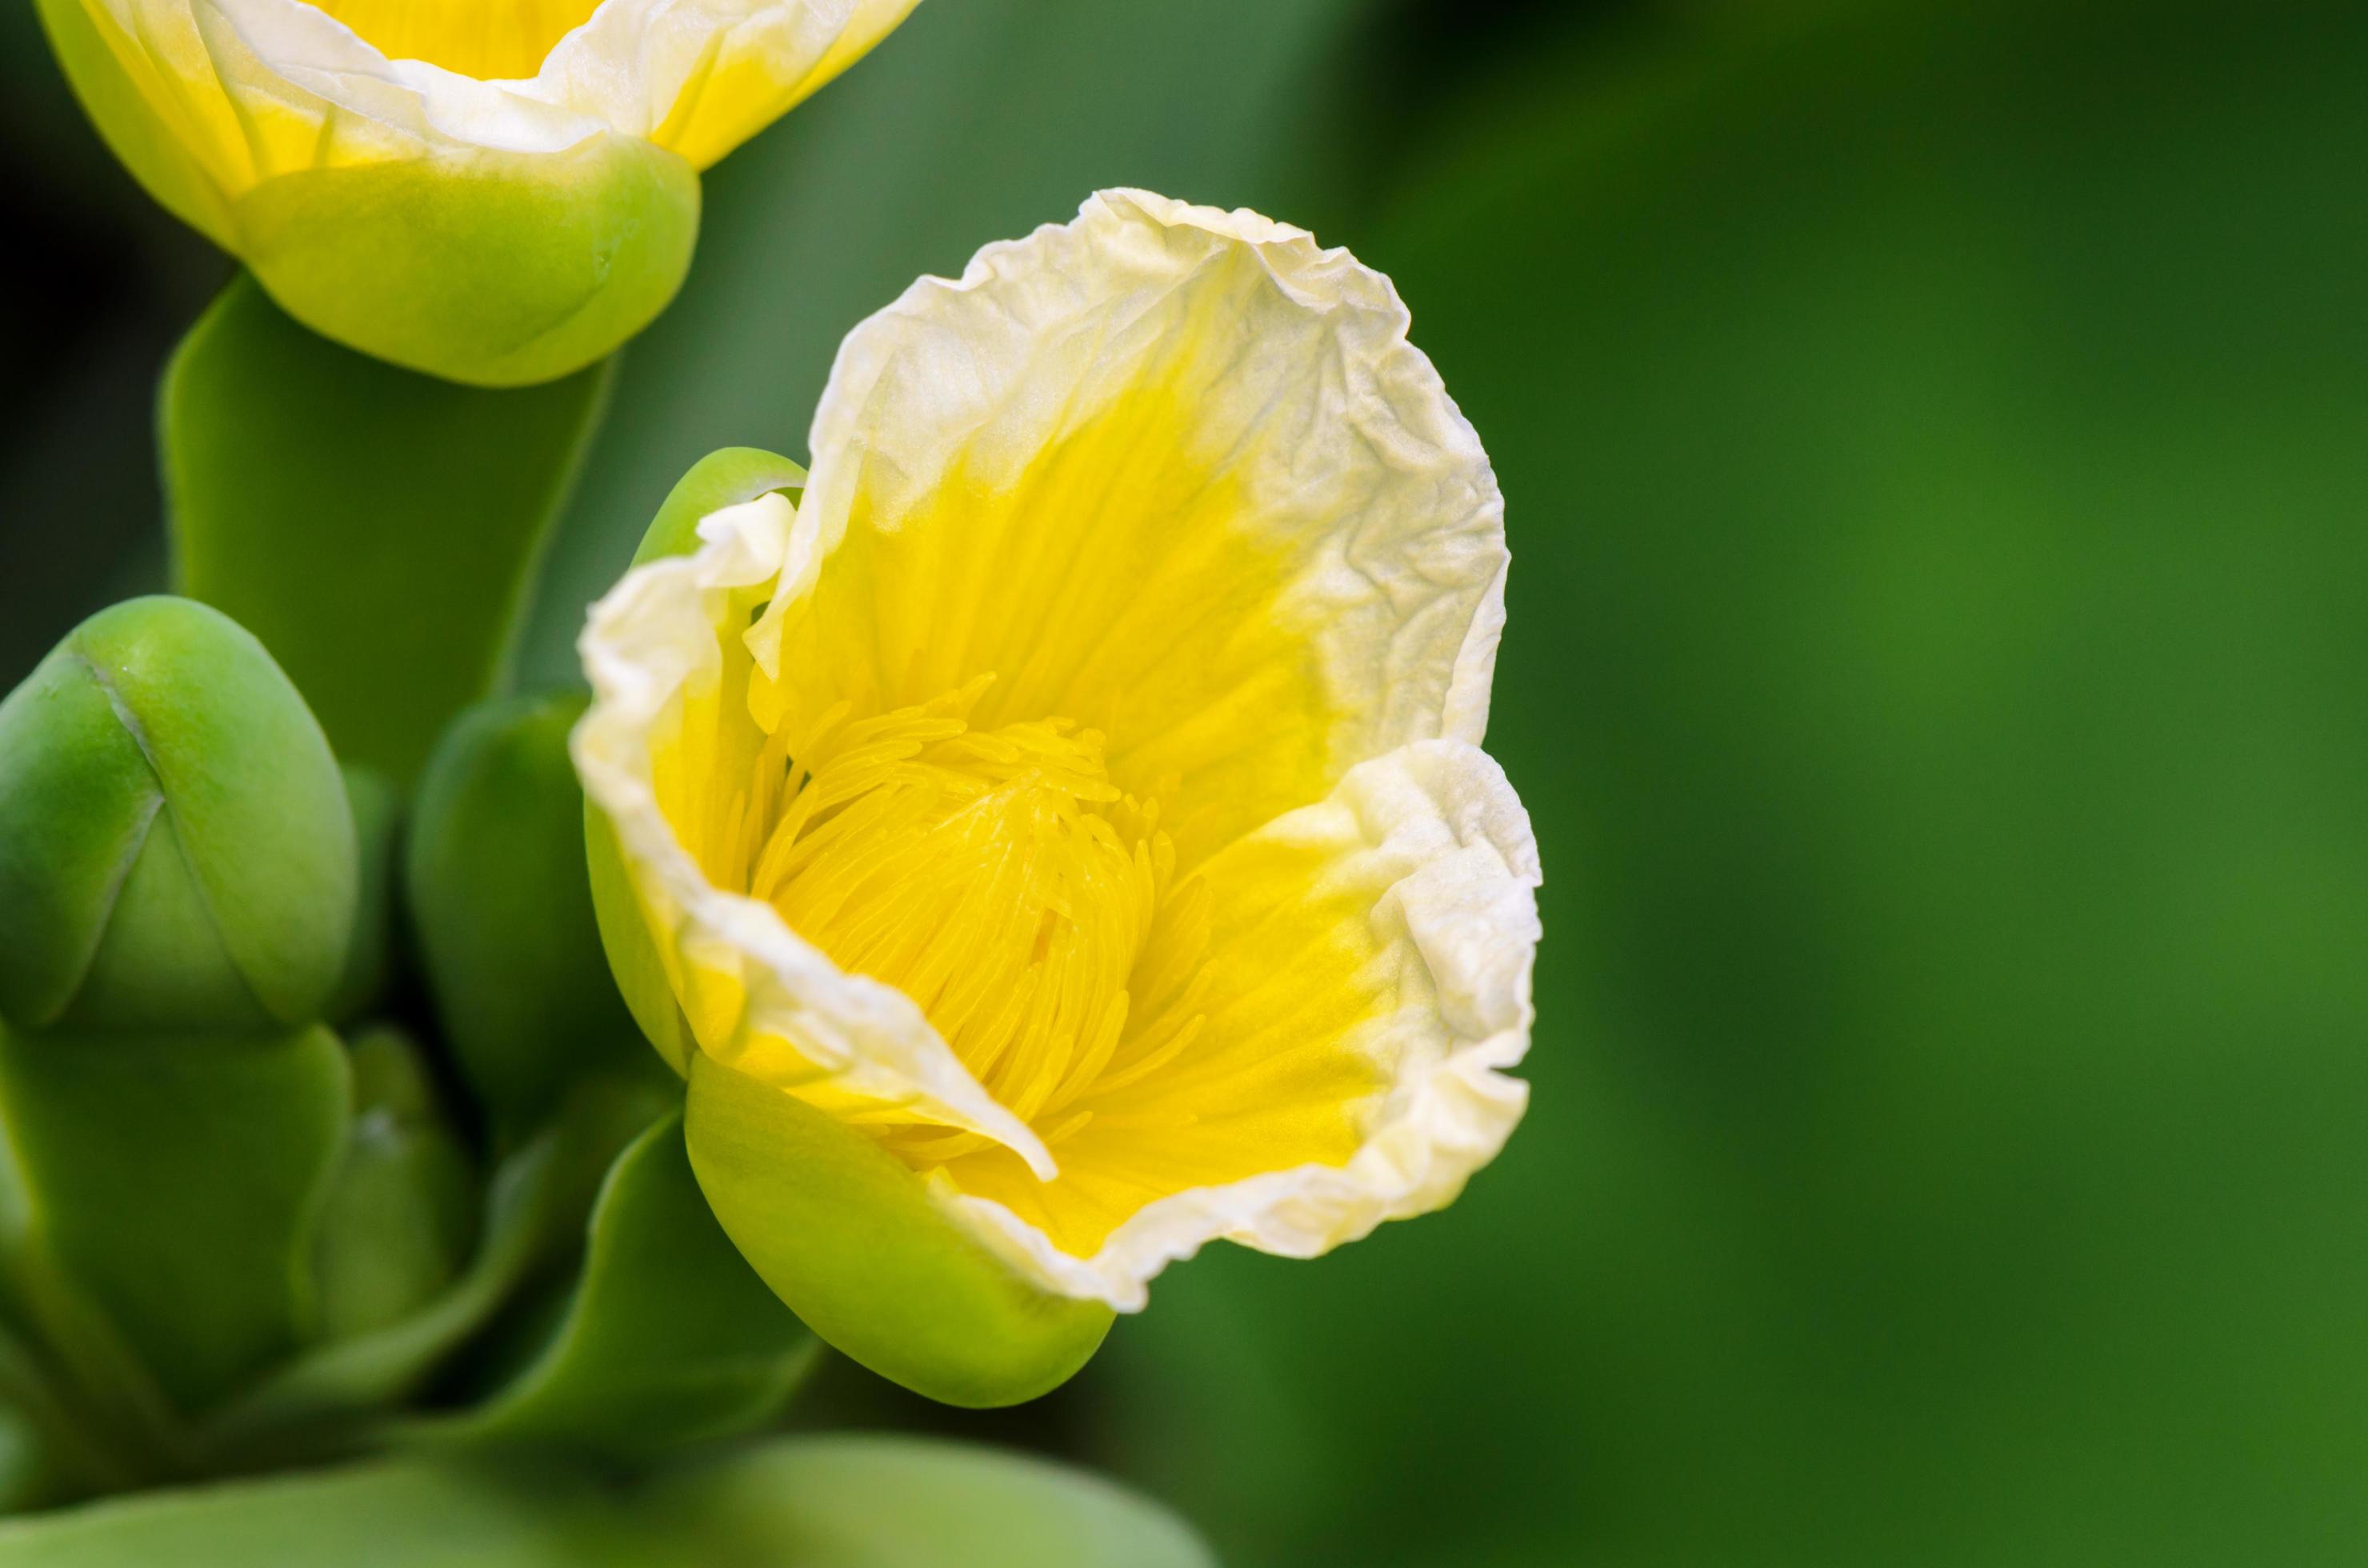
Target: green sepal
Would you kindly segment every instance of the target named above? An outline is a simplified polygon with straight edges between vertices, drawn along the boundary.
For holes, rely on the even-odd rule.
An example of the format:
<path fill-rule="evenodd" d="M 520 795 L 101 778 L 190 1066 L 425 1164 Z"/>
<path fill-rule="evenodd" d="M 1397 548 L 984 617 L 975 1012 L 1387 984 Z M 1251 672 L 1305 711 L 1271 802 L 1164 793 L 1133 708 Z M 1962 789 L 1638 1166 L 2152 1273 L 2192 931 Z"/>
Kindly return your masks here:
<path fill-rule="evenodd" d="M 106 1316 L 180 1411 L 200 1413 L 308 1339 L 316 1322 L 309 1244 L 344 1144 L 350 1099 L 346 1051 L 330 1031 L 317 1028 L 248 1037 L 0 1035 L 0 1108 L 10 1154 L 7 1248 L 14 1254 L 46 1253 Z"/>
<path fill-rule="evenodd" d="M 453 1058 L 471 1089 L 504 1135 L 520 1135 L 547 1116 L 572 1080 L 588 1074 L 656 1074 L 604 960 L 580 835 L 584 797 L 567 753 L 568 732 L 586 704 L 582 695 L 565 693 L 494 700 L 466 713 L 450 728 L 421 779 L 405 853 L 405 881 L 417 947 Z"/>
<path fill-rule="evenodd" d="M 639 1458 L 677 1444 L 749 1430 L 775 1415 L 812 1364 L 818 1342 L 753 1273 L 718 1225 L 689 1169 L 678 1115 L 650 1127 L 611 1165 L 589 1222 L 586 1259 L 565 1315 L 541 1355 L 493 1400 L 451 1421 L 423 1428 L 418 1437 L 437 1441 L 535 1443 L 615 1458 Z"/>
<path fill-rule="evenodd" d="M 687 1074 L 693 1043 L 660 959 L 647 931 L 612 825 L 588 803 L 585 814 L 586 856 L 598 933 L 617 985 L 643 1036 L 677 1074 Z M 632 565 L 693 552 L 700 547 L 696 526 L 710 513 L 776 492 L 802 494 L 806 471 L 789 459 L 755 448 L 726 448 L 702 458 L 676 483 L 655 515 L 633 557 Z"/>
<path fill-rule="evenodd" d="M 356 850 L 351 815 L 328 743 L 293 687 L 256 639 L 220 612 L 188 600 L 159 597 L 131 600 L 96 614 L 70 633 L 0 707 L 0 1012 L 25 1028 L 251 1029 L 315 1018 L 343 967 L 355 903 Z"/>
<path fill-rule="evenodd" d="M 791 1563 L 797 1568 L 1214 1568 L 1214 1558 L 1174 1516 L 1102 1479 L 1044 1460 L 936 1440 L 858 1437 L 780 1439 L 620 1485 L 582 1470 L 547 1462 L 446 1464 L 407 1458 L 190 1492 L 161 1492 L 0 1525 L 0 1568 L 688 1568 Z"/>
<path fill-rule="evenodd" d="M 461 153 L 293 173 L 265 181 L 233 204 L 240 255 L 280 307 L 318 333 L 373 358 L 454 381 L 493 388 L 522 387 L 564 376 L 610 354 L 654 319 L 674 297 L 687 272 L 698 233 L 701 191 L 697 175 L 680 156 L 638 138 L 604 131 L 560 152 L 523 155 L 500 152 Z"/>
<path fill-rule="evenodd" d="M 826 1343 L 881 1375 L 940 1403 L 971 1407 L 1002 1406 L 1035 1398 L 1065 1381 L 1089 1360 L 1113 1321 L 1107 1304 L 1053 1294 L 1025 1278 L 959 1222 L 918 1174 L 867 1136 L 793 1096 L 722 1065 L 701 1053 L 693 1057 L 685 1127 L 691 1166 L 723 1230 L 766 1283 Z"/>
<path fill-rule="evenodd" d="M 545 385 L 506 392 L 460 386 L 365 358 L 304 330 L 245 278 L 233 282 L 185 338 L 166 371 L 159 402 L 164 476 L 181 590 L 227 611 L 261 639 L 304 694 L 344 761 L 376 767 L 400 788 L 407 786 L 453 713 L 502 687 L 543 547 L 604 405 L 610 371 L 606 364 Z"/>
<path fill-rule="evenodd" d="M 777 492 L 786 493 L 793 502 L 802 494 L 807 471 L 790 459 L 761 449 L 736 447 L 717 449 L 697 461 L 670 490 L 636 550 L 632 565 L 694 552 L 701 543 L 696 531 L 699 523 L 711 513 Z"/>
<path fill-rule="evenodd" d="M 467 1257 L 475 1225 L 476 1193 L 472 1162 L 441 1108 L 418 1048 L 398 1029 L 381 1026 L 356 1037 L 351 1045 L 353 1120 L 346 1149 L 312 1244 L 319 1301 L 319 1337 L 333 1342 L 351 1339 L 400 1322 L 426 1306 L 456 1278 Z"/>

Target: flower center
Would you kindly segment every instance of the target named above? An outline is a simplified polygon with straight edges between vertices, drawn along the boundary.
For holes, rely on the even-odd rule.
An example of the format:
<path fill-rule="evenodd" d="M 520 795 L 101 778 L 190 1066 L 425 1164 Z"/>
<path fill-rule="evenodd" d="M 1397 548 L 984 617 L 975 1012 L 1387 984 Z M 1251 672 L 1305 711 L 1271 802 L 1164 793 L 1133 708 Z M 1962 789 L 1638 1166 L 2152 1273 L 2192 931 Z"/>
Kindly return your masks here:
<path fill-rule="evenodd" d="M 343 23 L 390 59 L 421 61 L 484 81 L 534 77 L 555 43 L 591 17 L 599 0 L 313 0 L 318 8 Z"/>
<path fill-rule="evenodd" d="M 1181 1052 L 1200 1028 L 1194 977 L 1206 938 L 1206 901 L 1196 882 L 1175 888 L 1175 849 L 1156 825 L 1156 804 L 1127 798 L 1108 780 L 1101 735 L 1054 718 L 976 729 L 968 717 L 993 677 L 985 676 L 932 701 L 856 721 L 842 702 L 803 727 L 785 718 L 765 744 L 737 823 L 750 895 L 769 903 L 843 969 L 894 985 L 915 1001 L 983 1086 L 1053 1143 L 1092 1119 L 1091 1097 L 1134 1082 Z M 887 1142 L 916 1165 L 936 1164 L 986 1145 L 986 1139 L 928 1126 L 902 1126 L 888 1131 Z"/>

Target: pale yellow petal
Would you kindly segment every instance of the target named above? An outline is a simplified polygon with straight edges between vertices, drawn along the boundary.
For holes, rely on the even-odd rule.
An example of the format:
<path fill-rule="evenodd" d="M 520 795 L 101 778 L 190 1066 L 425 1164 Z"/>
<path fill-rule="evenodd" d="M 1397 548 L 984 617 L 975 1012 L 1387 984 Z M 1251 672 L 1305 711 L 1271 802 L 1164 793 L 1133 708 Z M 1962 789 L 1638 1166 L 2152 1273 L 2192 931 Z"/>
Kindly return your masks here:
<path fill-rule="evenodd" d="M 558 43 L 529 91 L 592 116 L 616 129 L 649 138 L 705 169 L 857 62 L 908 15 L 918 0 L 607 0 L 587 24 Z"/>
<path fill-rule="evenodd" d="M 1073 222 L 981 252 L 957 283 L 927 278 L 847 339 L 815 421 L 804 521 L 825 561 L 809 598 L 777 598 L 755 645 L 793 711 L 851 698 L 894 709 L 992 674 L 979 714 L 990 723 L 1057 714 L 1106 735 L 1112 780 L 1158 804 L 1188 865 L 1281 812 L 1321 797 L 1353 764 L 1417 739 L 1481 737 L 1502 608 L 1502 503 L 1483 450 L 1425 358 L 1406 341 L 1407 314 L 1386 278 L 1287 225 L 1121 190 L 1094 197 Z"/>
<path fill-rule="evenodd" d="M 79 12 L 167 139 L 203 173 L 217 200 L 175 203 L 176 211 L 235 249 L 231 206 L 256 187 L 279 176 L 396 160 L 467 157 L 483 152 L 555 153 L 602 131 L 597 119 L 427 64 L 392 61 L 342 23 L 301 0 L 76 0 Z M 66 0 L 44 0 L 62 15 Z"/>

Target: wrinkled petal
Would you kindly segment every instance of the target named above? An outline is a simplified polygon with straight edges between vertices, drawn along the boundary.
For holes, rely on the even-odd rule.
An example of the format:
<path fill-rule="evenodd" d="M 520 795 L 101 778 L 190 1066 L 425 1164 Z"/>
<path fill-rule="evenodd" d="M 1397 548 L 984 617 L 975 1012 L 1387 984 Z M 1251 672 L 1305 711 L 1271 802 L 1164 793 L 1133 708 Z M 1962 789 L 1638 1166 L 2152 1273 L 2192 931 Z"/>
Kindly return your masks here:
<path fill-rule="evenodd" d="M 789 581 L 752 642 L 761 665 L 814 703 L 866 689 L 893 708 L 992 671 L 983 720 L 1057 712 L 1107 734 L 1112 779 L 1160 802 L 1187 863 L 1283 811 L 1319 798 L 1353 764 L 1419 738 L 1481 739 L 1503 609 L 1503 503 L 1477 437 L 1407 335 L 1408 315 L 1387 278 L 1289 225 L 1121 190 L 1087 200 L 1076 222 L 981 251 L 958 282 L 925 278 L 847 338 L 813 426 L 813 474 L 799 520 L 831 582 Z"/>
<path fill-rule="evenodd" d="M 814 426 L 814 466 L 793 514 L 785 500 L 715 514 L 697 555 L 637 569 L 597 608 L 582 643 L 596 695 L 576 750 L 591 801 L 613 822 L 700 1052 L 881 1137 L 910 1163 L 945 1214 L 1047 1291 L 1134 1311 L 1157 1270 L 1214 1238 L 1306 1256 L 1445 1203 L 1519 1120 L 1526 1088 L 1505 1070 L 1530 1038 L 1536 846 L 1517 797 L 1478 745 L 1486 722 L 1506 569 L 1501 501 L 1479 441 L 1406 335 L 1407 316 L 1387 280 L 1299 230 L 1133 192 L 1105 193 L 1074 222 L 982 252 L 957 283 L 925 279 L 844 347 Z M 1137 881 L 1047 859 L 1060 893 L 1034 905 L 944 903 L 930 955 L 1042 933 L 1011 971 L 1030 987 L 1057 932 L 1119 930 L 1125 991 L 1091 1045 L 1082 1032 L 1014 1070 L 1019 1047 L 973 1033 L 959 1052 L 903 992 L 832 962 L 835 910 L 757 869 L 791 840 L 783 757 L 835 767 L 827 736 L 934 733 L 963 756 L 1008 761 L 975 810 L 1017 811 L 985 871 L 946 872 L 961 898 L 1029 858 L 1050 820 L 1133 857 Z M 862 905 L 872 946 L 891 923 L 940 908 L 932 863 L 894 858 L 940 830 L 928 816 L 865 864 L 897 864 L 894 897 Z M 1077 900 L 1151 887 L 1145 920 Z M 871 765 L 928 777 L 920 741 Z M 1028 790 L 1053 791 L 1053 818 L 1027 818 Z"/>
<path fill-rule="evenodd" d="M 1310 1257 L 1367 1234 L 1381 1222 L 1444 1208 L 1502 1147 L 1526 1107 L 1527 1085 L 1503 1073 L 1524 1056 L 1530 1038 L 1539 863 L 1528 818 L 1497 763 L 1463 742 L 1428 740 L 1356 767 L 1325 803 L 1290 813 L 1224 852 L 1206 869 L 1220 908 L 1209 968 L 1222 983 L 1199 1048 L 1184 1071 L 1150 1079 L 1100 1105 L 1102 1119 L 1060 1143 L 1061 1180 L 1037 1185 L 1001 1152 L 955 1163 L 939 1190 L 1026 1270 L 1059 1292 L 1139 1310 L 1149 1278 L 1217 1237 L 1288 1256 Z"/>
<path fill-rule="evenodd" d="M 918 0 L 610 0 L 554 50 L 527 91 L 666 147 L 700 169 L 709 166 L 857 62 L 908 15 Z"/>
<path fill-rule="evenodd" d="M 699 1047 L 743 1073 L 826 1104 L 857 1101 L 898 1105 L 1016 1147 L 1050 1172 L 1049 1157 L 1028 1127 L 985 1095 L 911 1000 L 891 987 L 841 971 L 766 903 L 716 888 L 668 814 L 664 796 L 696 789 L 712 777 L 743 774 L 756 749 L 746 709 L 747 659 L 733 631 L 774 591 L 791 536 L 791 504 L 773 494 L 711 515 L 700 526 L 701 550 L 637 568 L 594 608 L 580 644 L 595 702 L 573 737 L 573 754 L 590 797 L 613 823 L 655 945 Z"/>

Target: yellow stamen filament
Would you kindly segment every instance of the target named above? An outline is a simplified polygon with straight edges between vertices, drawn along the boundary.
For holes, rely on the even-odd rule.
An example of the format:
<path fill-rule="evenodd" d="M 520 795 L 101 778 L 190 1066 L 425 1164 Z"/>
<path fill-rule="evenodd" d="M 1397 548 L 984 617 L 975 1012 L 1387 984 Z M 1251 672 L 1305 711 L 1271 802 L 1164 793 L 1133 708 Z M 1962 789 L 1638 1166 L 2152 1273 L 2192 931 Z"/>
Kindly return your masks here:
<path fill-rule="evenodd" d="M 533 77 L 556 42 L 592 16 L 599 0 L 313 0 L 318 8 L 339 20 L 391 60 L 418 60 L 483 80 L 505 80 Z"/>
<path fill-rule="evenodd" d="M 1208 895 L 1198 881 L 1177 882 L 1175 852 L 1152 804 L 1126 797 L 1108 780 L 1101 734 L 1056 717 L 974 729 L 970 716 L 994 678 L 985 675 L 928 702 L 860 718 L 842 701 L 804 723 L 784 717 L 761 748 L 747 789 L 734 792 L 711 833 L 710 873 L 742 869 L 739 883 L 846 970 L 894 985 L 913 999 L 987 1091 L 1053 1145 L 1096 1119 L 1096 1098 L 1140 1081 L 1188 1051 L 1201 1031 L 1199 963 L 1207 941 Z M 978 1135 L 910 1122 L 889 1109 L 866 1119 L 902 1157 L 927 1167 L 988 1146 Z"/>

